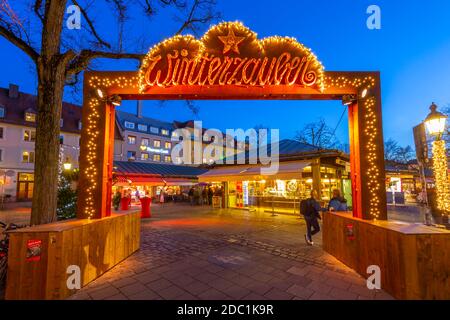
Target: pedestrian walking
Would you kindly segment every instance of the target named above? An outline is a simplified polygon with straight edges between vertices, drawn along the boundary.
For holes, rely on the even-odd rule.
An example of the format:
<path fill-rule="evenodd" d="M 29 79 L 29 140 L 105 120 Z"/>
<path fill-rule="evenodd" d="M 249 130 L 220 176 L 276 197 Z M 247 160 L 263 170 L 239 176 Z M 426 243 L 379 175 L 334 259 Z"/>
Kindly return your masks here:
<path fill-rule="evenodd" d="M 320 232 L 320 226 L 318 220 L 321 219 L 320 212 L 323 211 L 318 201 L 318 194 L 316 190 L 312 190 L 310 198 L 302 201 L 300 205 L 300 209 L 301 213 L 304 217 L 306 224 L 307 232 L 305 235 L 305 240 L 308 245 L 314 245 L 313 241 L 312 236 Z"/>

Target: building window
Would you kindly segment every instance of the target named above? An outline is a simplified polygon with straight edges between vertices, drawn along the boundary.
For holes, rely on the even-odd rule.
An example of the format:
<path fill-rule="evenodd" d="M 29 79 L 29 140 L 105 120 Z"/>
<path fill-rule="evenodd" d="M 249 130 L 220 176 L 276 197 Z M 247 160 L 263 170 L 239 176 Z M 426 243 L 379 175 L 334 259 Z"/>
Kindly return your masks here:
<path fill-rule="evenodd" d="M 0 127 L 0 139 L 3 139 L 4 137 L 4 128 L 2 127 Z"/>
<path fill-rule="evenodd" d="M 61 117 L 60 122 L 60 127 L 62 128 L 64 124 L 64 121 Z"/>
<path fill-rule="evenodd" d="M 25 121 L 30 122 L 36 122 L 36 114 L 31 112 L 26 112 L 25 115 Z"/>
<path fill-rule="evenodd" d="M 145 146 L 149 146 L 149 139 L 147 138 L 142 138 L 141 141 L 141 145 Z"/>
<path fill-rule="evenodd" d="M 0 118 L 5 118 L 5 108 L 1 106 L 0 107 Z"/>
<path fill-rule="evenodd" d="M 138 130 L 140 131 L 147 132 L 148 128 L 147 125 L 142 124 L 138 124 Z"/>
<path fill-rule="evenodd" d="M 149 159 L 149 154 L 147 153 L 141 153 L 141 160 L 145 161 Z"/>
<path fill-rule="evenodd" d="M 4 161 L 3 160 L 3 151 L 4 150 L 0 149 L 0 162 Z"/>
<path fill-rule="evenodd" d="M 161 141 L 159 140 L 154 140 L 153 142 L 153 146 L 157 148 L 160 148 L 161 146 Z"/>
<path fill-rule="evenodd" d="M 177 138 L 178 137 L 178 133 L 176 131 L 172 131 L 172 137 Z"/>
<path fill-rule="evenodd" d="M 135 123 L 126 121 L 124 123 L 125 128 L 130 129 L 134 129 L 135 127 Z"/>
<path fill-rule="evenodd" d="M 22 162 L 25 163 L 34 163 L 34 152 L 32 151 L 23 151 L 22 154 Z"/>
<path fill-rule="evenodd" d="M 35 140 L 36 134 L 35 130 L 33 130 L 25 129 L 23 135 L 23 141 L 32 142 L 36 141 Z"/>
<path fill-rule="evenodd" d="M 153 161 L 158 162 L 162 161 L 161 160 L 161 155 L 157 154 L 154 154 L 153 157 Z"/>
<path fill-rule="evenodd" d="M 161 134 L 167 136 L 169 136 L 169 130 L 165 129 L 161 129 Z"/>
<path fill-rule="evenodd" d="M 165 162 L 171 162 L 172 161 L 171 156 L 165 156 L 164 159 Z"/>
<path fill-rule="evenodd" d="M 171 142 L 165 142 L 165 149 L 171 149 Z"/>
<path fill-rule="evenodd" d="M 135 145 L 136 143 L 136 136 L 133 136 L 129 135 L 128 138 L 128 144 L 131 145 Z"/>
<path fill-rule="evenodd" d="M 150 127 L 150 132 L 155 134 L 159 134 L 159 129 L 155 127 Z"/>
<path fill-rule="evenodd" d="M 127 159 L 130 160 L 135 160 L 136 156 L 136 152 L 134 151 L 128 151 L 127 154 Z"/>

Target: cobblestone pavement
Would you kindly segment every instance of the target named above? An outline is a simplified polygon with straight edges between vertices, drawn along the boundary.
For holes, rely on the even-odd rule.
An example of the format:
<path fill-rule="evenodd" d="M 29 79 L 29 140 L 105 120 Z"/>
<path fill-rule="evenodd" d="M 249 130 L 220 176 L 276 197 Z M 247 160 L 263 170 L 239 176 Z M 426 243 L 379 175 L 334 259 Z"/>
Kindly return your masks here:
<path fill-rule="evenodd" d="M 393 299 L 383 291 L 367 290 L 364 279 L 322 250 L 320 237 L 315 237 L 316 244 L 312 247 L 306 245 L 303 238 L 304 222 L 299 218 L 281 215 L 273 217 L 269 214 L 235 210 L 221 210 L 213 211 L 207 208 L 195 208 L 187 206 L 168 206 L 163 208 L 155 207 L 152 219 L 142 221 L 142 237 L 140 250 L 105 274 L 75 294 L 69 299 L 221 299 L 271 299 Z"/>

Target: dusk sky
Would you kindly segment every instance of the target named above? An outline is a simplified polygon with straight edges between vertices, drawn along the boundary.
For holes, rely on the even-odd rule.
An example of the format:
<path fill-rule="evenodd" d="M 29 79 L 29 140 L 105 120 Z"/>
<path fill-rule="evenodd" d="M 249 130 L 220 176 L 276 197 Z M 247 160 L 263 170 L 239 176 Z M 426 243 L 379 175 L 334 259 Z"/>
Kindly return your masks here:
<path fill-rule="evenodd" d="M 381 71 L 382 85 L 384 137 L 397 139 L 402 145 L 413 144 L 412 127 L 421 122 L 427 115 L 429 105 L 434 101 L 441 107 L 450 104 L 450 2 L 441 0 L 416 1 L 396 0 L 344 0 L 334 1 L 326 0 L 268 1 L 218 0 L 218 9 L 225 21 L 239 20 L 256 32 L 260 38 L 273 35 L 292 36 L 312 49 L 329 71 Z M 205 127 L 224 129 L 229 128 L 251 128 L 258 124 L 280 129 L 281 138 L 292 138 L 297 130 L 307 123 L 323 117 L 331 128 L 335 128 L 344 109 L 340 102 L 294 101 L 207 101 L 195 102 L 201 112 L 195 117 L 182 102 L 167 102 L 162 105 L 154 101 L 146 101 L 144 111 L 146 116 L 169 121 L 194 119 L 203 120 Z M 36 77 L 29 59 L 6 40 L 0 37 L 2 74 L 0 86 L 7 87 L 9 83 L 19 84 L 22 92 L 36 93 Z M 132 25 L 128 30 L 132 34 L 136 29 L 148 33 L 148 45 L 153 44 L 173 34 L 180 25 L 172 19 L 173 12 L 161 10 L 160 15 L 150 21 L 142 15 L 133 16 Z M 382 30 L 369 30 L 366 26 L 366 8 L 372 4 L 380 5 L 382 15 Z M 132 70 L 136 68 L 136 62 L 103 61 L 95 65 L 97 70 Z M 112 22 L 103 22 L 99 30 L 108 37 L 114 38 L 117 28 Z M 348 140 L 347 121 L 342 121 L 337 130 L 337 137 L 344 142 Z M 135 102 L 126 102 L 120 109 L 135 112 Z M 66 101 L 80 102 L 82 97 L 75 98 L 66 93 Z M 98 21 L 102 22 L 102 14 L 97 12 Z"/>

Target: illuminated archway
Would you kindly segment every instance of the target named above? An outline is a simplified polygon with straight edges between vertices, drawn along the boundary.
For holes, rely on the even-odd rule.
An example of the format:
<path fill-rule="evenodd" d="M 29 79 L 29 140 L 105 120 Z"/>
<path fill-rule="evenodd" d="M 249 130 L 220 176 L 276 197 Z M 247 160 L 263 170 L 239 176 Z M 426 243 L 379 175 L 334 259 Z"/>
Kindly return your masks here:
<path fill-rule="evenodd" d="M 112 101 L 105 98 L 117 95 L 126 100 L 205 100 L 209 99 L 238 100 L 340 100 L 344 98 L 348 101 L 349 113 L 351 168 L 354 216 L 365 219 L 387 220 L 381 108 L 380 77 L 378 72 L 325 72 L 322 65 L 312 51 L 293 38 L 281 37 L 271 37 L 259 40 L 256 34 L 238 22 L 225 22 L 210 28 L 200 40 L 190 36 L 176 36 L 160 43 L 151 49 L 143 60 L 141 69 L 135 72 L 86 72 L 84 79 L 84 98 L 81 140 L 78 212 L 78 218 L 100 218 L 111 215 L 111 195 L 115 113 Z"/>

